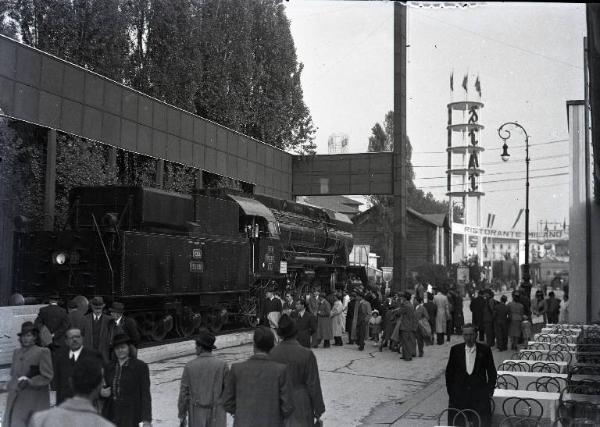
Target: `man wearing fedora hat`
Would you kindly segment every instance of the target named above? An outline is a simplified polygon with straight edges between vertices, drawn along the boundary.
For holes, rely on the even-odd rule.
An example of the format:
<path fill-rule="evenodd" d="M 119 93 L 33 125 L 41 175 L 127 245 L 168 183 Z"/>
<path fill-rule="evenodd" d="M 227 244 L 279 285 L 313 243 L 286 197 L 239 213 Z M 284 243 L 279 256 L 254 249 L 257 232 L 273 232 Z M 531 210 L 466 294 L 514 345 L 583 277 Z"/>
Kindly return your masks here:
<path fill-rule="evenodd" d="M 11 377 L 6 387 L 8 392 L 4 417 L 3 426 L 10 427 L 26 427 L 30 417 L 35 412 L 48 409 L 50 405 L 49 385 L 53 377 L 53 368 L 50 349 L 35 345 L 39 335 L 37 327 L 30 321 L 23 323 L 18 334 L 21 347 L 14 350 L 11 367 Z"/>
<path fill-rule="evenodd" d="M 108 363 L 110 359 L 110 349 L 111 339 L 109 327 L 110 317 L 103 313 L 103 309 L 105 305 L 102 297 L 96 296 L 91 301 L 92 312 L 84 316 L 84 320 L 82 330 L 84 340 L 83 343 L 84 347 L 96 350 L 100 353 L 103 359 L 104 363 Z"/>
<path fill-rule="evenodd" d="M 125 307 L 123 303 L 114 301 L 109 310 L 111 315 L 111 319 L 109 322 L 109 326 L 110 336 L 113 337 L 118 334 L 124 333 L 129 336 L 133 345 L 137 348 L 140 342 L 141 338 L 140 334 L 138 330 L 136 321 L 132 318 L 124 315 Z"/>
<path fill-rule="evenodd" d="M 196 350 L 197 358 L 188 362 L 184 368 L 182 376 L 178 401 L 178 411 L 181 425 L 185 425 L 186 416 L 190 426 L 226 427 L 226 413 L 221 401 L 222 394 L 224 389 L 226 376 L 228 372 L 227 364 L 222 360 L 214 356 L 212 352 L 215 348 L 215 336 L 203 328 L 196 339 Z"/>
<path fill-rule="evenodd" d="M 40 308 L 39 313 L 34 323 L 37 329 L 41 331 L 43 327 L 47 329 L 51 336 L 51 343 L 46 343 L 52 352 L 64 345 L 64 335 L 70 324 L 70 322 L 66 310 L 58 305 L 59 297 L 58 295 L 53 295 L 49 297 L 49 303 L 47 306 Z"/>
<path fill-rule="evenodd" d="M 292 388 L 293 403 L 295 407 L 294 411 L 286 421 L 286 427 L 294 427 L 313 426 L 325 411 L 316 357 L 312 351 L 302 346 L 296 339 L 297 333 L 296 322 L 287 315 L 282 315 L 277 332 L 282 339 L 279 345 L 272 349 L 269 355 L 272 360 L 287 365 L 287 376 Z"/>

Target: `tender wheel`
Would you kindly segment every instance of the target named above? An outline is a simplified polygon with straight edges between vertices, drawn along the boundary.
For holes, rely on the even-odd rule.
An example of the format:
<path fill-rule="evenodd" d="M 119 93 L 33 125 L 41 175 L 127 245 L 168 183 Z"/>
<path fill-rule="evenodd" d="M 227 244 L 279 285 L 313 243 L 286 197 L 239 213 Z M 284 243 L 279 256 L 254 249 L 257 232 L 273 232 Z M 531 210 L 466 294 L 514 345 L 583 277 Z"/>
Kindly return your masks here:
<path fill-rule="evenodd" d="M 152 340 L 159 342 L 164 340 L 166 336 L 173 328 L 173 317 L 170 315 L 156 315 L 150 332 L 150 336 Z"/>

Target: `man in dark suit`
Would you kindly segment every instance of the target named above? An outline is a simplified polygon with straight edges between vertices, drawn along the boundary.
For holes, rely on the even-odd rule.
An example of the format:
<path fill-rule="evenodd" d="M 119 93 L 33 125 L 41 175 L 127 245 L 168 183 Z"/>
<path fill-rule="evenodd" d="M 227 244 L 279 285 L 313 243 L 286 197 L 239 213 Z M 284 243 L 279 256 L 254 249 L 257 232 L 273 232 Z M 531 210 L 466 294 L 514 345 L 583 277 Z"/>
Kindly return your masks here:
<path fill-rule="evenodd" d="M 491 411 L 490 398 L 493 394 L 497 375 L 491 350 L 487 345 L 475 342 L 476 332 L 472 324 L 465 324 L 463 328 L 464 343 L 455 345 L 451 349 L 445 373 L 447 390 L 449 397 L 449 409 L 471 409 L 477 412 L 481 418 L 481 425 L 491 425 Z M 448 416 L 448 425 L 463 425 L 464 419 L 460 416 L 455 417 L 457 411 L 450 410 Z"/>
<path fill-rule="evenodd" d="M 501 298 L 500 303 L 494 306 L 494 324 L 496 337 L 497 347 L 499 351 L 507 351 L 508 335 L 508 327 L 510 320 L 510 311 L 506 303 L 507 299 L 506 295 L 502 295 Z"/>
<path fill-rule="evenodd" d="M 470 309 L 472 313 L 472 321 L 476 328 L 477 328 L 479 341 L 484 341 L 484 336 L 483 313 L 485 305 L 485 300 L 483 296 L 484 291 L 478 291 L 477 296 L 472 299 L 470 305 Z"/>
<path fill-rule="evenodd" d="M 81 330 L 83 327 L 85 313 L 80 310 L 77 303 L 74 299 L 69 301 L 67 306 L 68 308 L 68 316 L 70 323 L 70 328 L 76 328 Z"/>
<path fill-rule="evenodd" d="M 317 329 L 317 318 L 309 312 L 308 309 L 306 300 L 301 299 L 296 301 L 295 306 L 295 311 L 292 312 L 291 317 L 296 321 L 297 335 L 297 340 L 303 347 L 310 348 L 311 346 L 311 338 Z"/>
<path fill-rule="evenodd" d="M 75 367 L 82 361 L 89 358 L 93 359 L 96 363 L 101 364 L 103 360 L 97 351 L 83 347 L 83 337 L 80 329 L 76 328 L 69 328 L 66 333 L 67 347 L 62 348 L 57 351 L 53 359 L 54 365 L 54 378 L 56 386 L 56 404 L 58 405 L 67 399 L 74 396 L 74 392 L 71 384 L 71 380 Z"/>
<path fill-rule="evenodd" d="M 87 314 L 84 318 L 83 328 L 82 330 L 84 347 L 98 351 L 101 355 L 104 363 L 108 363 L 110 359 L 109 353 L 111 342 L 111 338 L 109 328 L 109 322 L 111 318 L 103 313 L 104 302 L 102 297 L 94 297 L 91 302 L 92 309 L 92 313 Z"/>
<path fill-rule="evenodd" d="M 226 411 L 232 414 L 235 418 L 235 427 L 283 427 L 285 419 L 289 417 L 294 410 L 291 387 L 287 377 L 286 365 L 270 360 L 268 354 L 274 345 L 274 335 L 269 328 L 259 327 L 254 334 L 254 355 L 244 362 L 232 364 L 223 395 L 223 405 Z"/>
<path fill-rule="evenodd" d="M 44 307 L 40 308 L 38 316 L 35 321 L 35 325 L 40 331 L 43 326 L 47 328 L 52 337 L 52 342 L 48 346 L 53 352 L 64 345 L 64 335 L 70 324 L 66 310 L 58 305 L 59 296 L 54 295 L 49 298 L 49 305 Z"/>
<path fill-rule="evenodd" d="M 141 337 L 137 327 L 137 322 L 132 318 L 124 316 L 125 307 L 123 303 L 119 302 L 113 302 L 109 310 L 112 318 L 109 323 L 110 334 L 111 338 L 119 334 L 125 334 L 130 337 L 132 344 L 137 348 L 139 345 Z"/>
<path fill-rule="evenodd" d="M 292 388 L 293 403 L 295 408 L 287 422 L 290 426 L 313 426 L 325 411 L 316 357 L 312 351 L 302 347 L 296 339 L 297 330 L 295 321 L 287 315 L 283 315 L 279 323 L 278 333 L 282 340 L 269 354 L 271 360 L 285 364 L 287 368 L 287 376 Z"/>

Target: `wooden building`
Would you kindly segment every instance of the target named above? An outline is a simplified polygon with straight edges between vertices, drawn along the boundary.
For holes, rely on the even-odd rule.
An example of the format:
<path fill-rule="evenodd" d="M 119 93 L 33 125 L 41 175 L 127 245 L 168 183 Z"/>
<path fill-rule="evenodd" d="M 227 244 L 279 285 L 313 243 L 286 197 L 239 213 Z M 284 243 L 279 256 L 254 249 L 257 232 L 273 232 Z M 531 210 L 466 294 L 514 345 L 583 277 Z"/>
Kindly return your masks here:
<path fill-rule="evenodd" d="M 407 208 L 407 240 L 406 244 L 407 254 L 407 269 L 408 273 L 413 268 L 426 263 L 449 265 L 450 259 L 447 248 L 450 230 L 447 214 L 422 214 L 411 208 Z M 376 205 L 353 218 L 354 226 L 354 245 L 366 244 L 371 246 L 371 251 L 380 256 L 380 266 L 391 266 L 393 253 L 391 229 L 383 219 L 385 215 L 381 210 L 380 206 Z"/>

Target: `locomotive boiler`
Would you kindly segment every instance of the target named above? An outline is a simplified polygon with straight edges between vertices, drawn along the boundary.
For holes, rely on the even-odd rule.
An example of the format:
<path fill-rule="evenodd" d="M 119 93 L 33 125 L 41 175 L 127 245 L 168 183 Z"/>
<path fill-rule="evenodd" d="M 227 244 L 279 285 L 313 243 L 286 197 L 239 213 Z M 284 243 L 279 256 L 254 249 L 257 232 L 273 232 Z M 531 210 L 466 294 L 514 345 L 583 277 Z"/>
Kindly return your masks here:
<path fill-rule="evenodd" d="M 348 265 L 348 255 L 352 247 L 352 223 L 346 216 L 332 211 L 289 201 L 225 190 L 208 190 L 189 195 L 142 187 L 104 186 L 73 188 L 69 195 L 69 219 L 64 231 L 35 231 L 19 230 L 15 233 L 14 292 L 40 300 L 55 292 L 65 299 L 77 296 L 102 296 L 108 301 L 118 300 L 125 303 L 129 314 L 135 318 L 143 335 L 155 341 L 162 341 L 172 329 L 181 337 L 191 336 L 201 323 L 216 331 L 229 322 L 242 321 L 251 326 L 255 325 L 260 302 L 266 286 L 299 291 L 315 284 L 331 289 L 342 286 L 351 276 L 364 278 L 364 273 Z"/>

